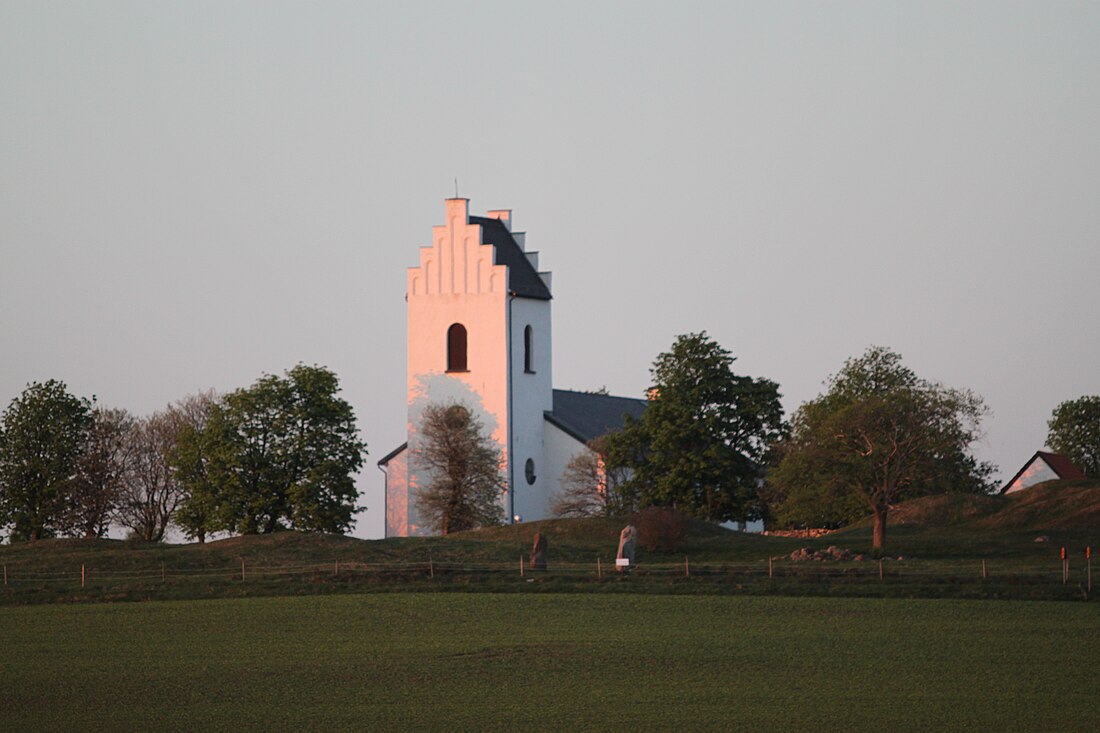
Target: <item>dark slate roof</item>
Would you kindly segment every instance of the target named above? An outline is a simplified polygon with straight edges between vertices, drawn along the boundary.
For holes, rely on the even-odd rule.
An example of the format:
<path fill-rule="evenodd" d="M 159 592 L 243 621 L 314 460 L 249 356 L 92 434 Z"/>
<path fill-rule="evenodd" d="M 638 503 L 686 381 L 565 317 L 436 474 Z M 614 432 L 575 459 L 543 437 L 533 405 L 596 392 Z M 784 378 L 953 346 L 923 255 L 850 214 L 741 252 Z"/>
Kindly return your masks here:
<path fill-rule="evenodd" d="M 625 414 L 637 418 L 646 410 L 647 400 L 555 389 L 553 393 L 553 410 L 545 413 L 546 419 L 553 424 L 578 440 L 585 443 L 622 427 Z"/>
<path fill-rule="evenodd" d="M 1042 458 L 1046 463 L 1060 479 L 1075 480 L 1087 478 L 1084 472 L 1066 456 L 1042 451 L 1037 451 L 1035 455 L 1025 463 L 1021 469 L 1002 488 L 1000 493 L 1004 493 L 1024 472 L 1037 458 Z"/>
<path fill-rule="evenodd" d="M 402 451 L 406 450 L 408 446 L 408 442 L 405 442 L 382 458 L 377 463 L 378 466 L 383 466 L 389 463 L 394 458 L 399 455 Z"/>
<path fill-rule="evenodd" d="M 495 264 L 508 266 L 509 271 L 509 287 L 518 296 L 537 299 L 550 300 L 552 296 L 549 290 L 508 229 L 500 220 L 486 217 L 470 216 L 469 223 L 480 225 L 482 229 L 482 239 L 484 244 L 493 244 L 495 253 Z"/>

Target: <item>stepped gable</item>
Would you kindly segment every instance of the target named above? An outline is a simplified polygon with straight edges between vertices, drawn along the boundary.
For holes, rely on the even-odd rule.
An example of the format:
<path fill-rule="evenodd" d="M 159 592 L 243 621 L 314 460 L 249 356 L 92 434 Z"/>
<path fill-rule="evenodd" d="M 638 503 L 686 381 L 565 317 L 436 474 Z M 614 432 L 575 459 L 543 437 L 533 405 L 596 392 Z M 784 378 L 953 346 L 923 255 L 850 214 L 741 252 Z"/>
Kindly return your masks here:
<path fill-rule="evenodd" d="M 469 224 L 481 226 L 482 233 L 482 244 L 492 244 L 495 253 L 494 264 L 507 266 L 509 270 L 509 287 L 517 296 L 545 300 L 550 300 L 552 297 L 549 289 L 504 223 L 498 219 L 478 216 L 468 216 Z"/>

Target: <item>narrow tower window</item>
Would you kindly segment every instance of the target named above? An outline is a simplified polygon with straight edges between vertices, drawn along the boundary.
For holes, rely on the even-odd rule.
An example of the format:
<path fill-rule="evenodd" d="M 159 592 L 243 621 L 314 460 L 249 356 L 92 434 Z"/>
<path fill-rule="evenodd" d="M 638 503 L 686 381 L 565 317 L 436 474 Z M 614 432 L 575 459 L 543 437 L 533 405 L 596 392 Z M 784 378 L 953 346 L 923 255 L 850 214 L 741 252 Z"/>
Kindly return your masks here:
<path fill-rule="evenodd" d="M 524 371 L 527 373 L 534 373 L 533 362 L 533 330 L 531 326 L 527 325 L 524 331 Z"/>
<path fill-rule="evenodd" d="M 467 372 L 467 332 L 463 324 L 455 323 L 448 328 L 447 335 L 447 372 Z"/>

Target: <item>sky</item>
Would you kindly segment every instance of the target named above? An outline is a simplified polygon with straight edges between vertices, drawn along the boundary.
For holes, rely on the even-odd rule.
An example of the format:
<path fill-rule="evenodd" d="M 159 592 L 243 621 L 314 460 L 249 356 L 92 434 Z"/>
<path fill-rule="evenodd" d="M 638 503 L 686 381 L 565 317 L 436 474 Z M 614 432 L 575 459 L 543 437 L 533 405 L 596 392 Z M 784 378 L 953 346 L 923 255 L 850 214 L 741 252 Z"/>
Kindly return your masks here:
<path fill-rule="evenodd" d="M 393 2 L 0 2 L 0 408 L 32 381 L 63 379 L 73 392 L 143 416 L 202 389 L 228 391 L 305 362 L 335 370 L 371 451 L 359 480 L 363 511 L 354 534 L 378 538 L 383 532 L 383 476 L 374 463 L 405 440 L 405 268 L 415 265 L 456 185 L 475 213 L 508 207 L 543 268 L 554 272 L 553 376 L 555 387 L 643 397 L 653 360 L 680 334 L 704 330 L 737 357 L 736 372 L 778 381 L 787 413 L 821 392 L 823 380 L 871 345 L 889 346 L 923 378 L 980 393 L 991 410 L 975 453 L 1007 479 L 1044 443 L 1049 415 L 1058 402 L 1100 392 L 1100 2 Z"/>

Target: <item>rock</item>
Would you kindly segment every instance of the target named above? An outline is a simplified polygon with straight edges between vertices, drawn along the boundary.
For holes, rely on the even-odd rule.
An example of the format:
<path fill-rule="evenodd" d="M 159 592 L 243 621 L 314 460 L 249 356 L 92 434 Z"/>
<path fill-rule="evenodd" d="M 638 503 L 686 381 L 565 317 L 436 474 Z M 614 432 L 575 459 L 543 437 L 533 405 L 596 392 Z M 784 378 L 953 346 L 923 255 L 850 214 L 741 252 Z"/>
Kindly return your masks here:
<path fill-rule="evenodd" d="M 1049 542 L 1049 537 L 1044 535 L 1045 536 L 1037 536 L 1034 541 L 1034 542 L 1038 543 L 1045 542 Z"/>
<path fill-rule="evenodd" d="M 853 559 L 858 562 L 860 562 L 864 561 L 865 557 L 863 554 L 856 554 Z"/>
<path fill-rule="evenodd" d="M 625 566 L 616 562 L 616 569 L 621 572 L 634 566 L 635 551 L 637 540 L 637 529 L 632 525 L 628 525 L 621 531 L 617 555 L 617 560 L 629 560 Z"/>
<path fill-rule="evenodd" d="M 530 567 L 532 570 L 543 571 L 547 571 L 547 549 L 548 545 L 546 536 L 541 533 L 535 533 L 530 559 Z"/>

